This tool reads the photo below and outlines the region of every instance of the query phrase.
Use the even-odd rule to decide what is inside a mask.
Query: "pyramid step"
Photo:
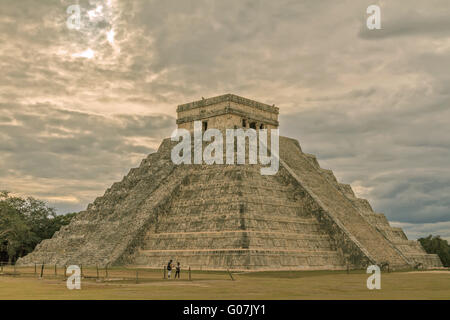
[[[306,270],[329,269],[344,269],[344,263],[340,255],[334,251],[317,251],[295,250],[261,249],[206,249],[204,250],[169,250],[141,251],[141,255],[135,260],[138,264],[150,266],[157,268],[164,267],[170,259],[181,262],[182,270],[189,266],[193,269],[201,269],[206,267],[209,270],[284,270]]]
[[[316,224],[292,224],[281,222],[272,221],[256,222],[254,220],[250,220],[237,218],[231,219],[227,219],[207,220],[199,222],[185,222],[173,221],[169,222],[165,221],[160,222],[157,228],[157,232],[201,232],[205,230],[221,231],[234,230],[257,231],[266,230],[272,232],[277,232],[282,231],[296,233],[319,233],[320,227]]]
[[[224,202],[211,203],[192,205],[185,205],[178,203],[168,209],[167,215],[178,215],[183,216],[187,215],[192,216],[198,216],[202,214],[209,214],[213,215],[218,212],[227,213],[245,213],[246,215],[257,214],[261,214],[268,215],[282,211],[282,217],[293,218],[310,218],[311,214],[300,206],[293,206],[287,207],[285,206],[281,208],[273,205],[274,204],[249,203],[245,204],[244,201],[227,202],[223,201]]]
[[[269,195],[262,195],[254,194],[252,197],[249,193],[248,197],[242,193],[230,192],[226,192],[216,193],[210,191],[202,193],[200,191],[198,195],[190,195],[190,197],[185,197],[182,193],[179,199],[182,205],[178,206],[199,206],[215,204],[230,203],[230,202],[241,203],[258,204],[282,207],[298,208],[302,206],[301,202],[284,199],[277,197]]]
[[[225,215],[214,215],[210,216],[202,214],[196,216],[190,215],[181,216],[177,215],[168,215],[160,216],[157,229],[151,232],[195,232],[216,230],[219,231],[236,229],[234,230],[270,231],[279,231],[301,233],[318,233],[320,229],[319,223],[314,219],[303,219],[292,217],[273,217],[267,215],[263,216],[259,215],[255,216],[248,214],[243,215],[236,213]]]
[[[424,253],[418,254],[419,253],[411,254],[406,253],[409,259],[413,261],[414,265],[416,266],[420,264],[422,265],[422,268],[442,268],[442,263],[438,255],[434,254],[428,254]]]
[[[217,248],[209,249],[211,248],[202,249],[198,249],[192,248],[194,249],[154,249],[146,250],[142,249],[138,251],[143,254],[161,253],[165,253],[172,252],[170,253],[193,252],[242,252],[251,252],[270,253],[277,252],[294,253],[298,253],[306,255],[337,255],[337,251],[327,250],[319,250],[311,251],[313,250],[295,249],[280,249],[276,248],[272,249],[264,248]]]
[[[228,184],[224,185],[216,185],[210,186],[206,185],[202,185],[195,189],[195,186],[189,188],[181,187],[179,191],[179,197],[184,200],[192,198],[195,193],[205,199],[214,199],[219,195],[222,197],[233,195],[239,195],[251,199],[258,196],[270,197],[272,199],[279,199],[280,201],[295,202],[300,200],[294,196],[293,190],[286,188],[285,190],[263,187],[259,188],[254,186],[252,187],[242,184]]]
[[[362,215],[367,219],[369,223],[375,226],[380,228],[385,227],[390,227],[389,223],[384,214],[372,212],[373,213],[366,213]]]
[[[212,211],[207,212],[203,211],[196,214],[190,214],[169,213],[161,217],[159,221],[162,222],[172,222],[189,221],[193,222],[198,221],[205,221],[205,219],[231,218],[239,215],[239,211],[231,212],[227,213],[217,214]],[[262,214],[254,212],[246,212],[244,219],[248,220],[263,221],[283,223],[299,224],[312,225],[320,225],[316,218],[310,217],[307,218],[294,215],[291,216],[287,215],[278,216]]]
[[[210,199],[206,200],[199,198],[177,202],[175,206],[170,209],[176,212],[184,211],[187,212],[200,212],[217,210],[218,211],[228,211],[231,209],[236,209],[240,212],[251,212],[274,213],[282,211],[286,211],[288,215],[294,215],[303,216],[307,214],[301,204],[295,203],[285,204],[287,203],[281,203],[275,199],[272,200],[262,197],[260,201],[255,200],[249,201],[245,201],[238,195],[227,198],[217,198],[216,200]]]
[[[207,181],[200,183],[192,183],[188,185],[181,185],[180,191],[185,191],[197,192],[209,189],[220,189],[218,190],[227,189],[233,189],[233,190],[237,187],[240,189],[256,191],[259,192],[278,192],[286,196],[290,195],[285,193],[288,192],[295,191],[291,186],[277,185],[275,189],[273,182],[267,180],[265,184],[260,184],[256,185],[250,181],[241,181],[237,183],[236,181],[217,181]],[[259,183],[261,181],[256,181]]]
[[[333,250],[328,235],[289,233],[284,232],[264,231],[223,230],[223,231],[189,232],[155,233],[147,235],[143,249],[174,249],[184,247],[200,249],[225,248],[274,248],[297,249],[322,251]]]
[[[407,238],[405,234],[401,228],[392,227],[389,225],[376,225],[376,228],[392,242],[398,241],[407,240]]]

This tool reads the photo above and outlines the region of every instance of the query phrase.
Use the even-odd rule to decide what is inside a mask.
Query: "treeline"
[[[450,246],[447,240],[441,239],[440,236],[435,236],[429,235],[429,237],[417,239],[421,244],[427,253],[437,254],[440,258],[442,262],[445,267],[450,267]]]
[[[14,263],[19,258],[33,251],[37,244],[46,239],[51,238],[56,231],[60,229],[62,225],[67,225],[77,213],[72,213],[64,215],[57,215],[55,209],[47,206],[43,201],[35,199],[31,197],[24,198],[12,196],[6,191],[0,191],[0,262]]]

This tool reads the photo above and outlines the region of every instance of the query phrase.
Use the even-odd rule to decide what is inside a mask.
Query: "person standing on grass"
[[[171,259],[168,264],[167,266],[168,274],[168,278],[170,279],[172,267],[172,262],[173,260]]]
[[[178,275],[178,279],[180,279],[180,264],[178,261],[177,263],[175,276],[175,280],[176,279]]]

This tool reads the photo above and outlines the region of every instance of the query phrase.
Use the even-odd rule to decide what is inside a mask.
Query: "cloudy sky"
[[[304,151],[317,155],[321,166],[332,170],[341,182],[350,183],[358,195],[368,199],[376,211],[385,213],[393,225],[403,227],[411,239],[434,233],[450,239],[450,5],[448,0],[357,1],[245,0],[153,0],[147,1],[89,0],[0,0],[0,187],[19,195],[31,195],[46,201],[61,213],[81,210],[158,147],[162,138],[169,136],[175,126],[176,105],[205,97],[233,93],[278,106],[280,110],[280,134],[298,139]],[[366,7],[377,3],[381,8],[381,30],[368,30]],[[80,29],[69,29],[67,8],[75,3],[81,7]]]

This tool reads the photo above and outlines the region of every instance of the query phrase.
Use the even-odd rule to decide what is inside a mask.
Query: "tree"
[[[12,260],[22,252],[25,251],[30,244],[35,238],[31,233],[29,228],[24,218],[20,213],[20,212],[13,207],[3,202],[0,202],[0,229],[1,234],[0,238],[1,248],[3,252],[2,256],[7,258],[8,262],[12,262]]]
[[[450,267],[450,246],[447,240],[441,239],[439,235],[435,236],[430,235],[427,237],[418,239],[418,240],[427,253],[437,254],[440,258],[444,266]]]
[[[0,191],[0,260],[10,262],[15,262],[18,258],[27,254],[33,250],[38,243],[45,239],[51,238],[56,231],[62,226],[68,224],[75,215],[75,213],[64,215],[57,215],[55,209],[47,206],[43,201],[29,197],[25,199],[20,197],[12,197],[7,191]]]

